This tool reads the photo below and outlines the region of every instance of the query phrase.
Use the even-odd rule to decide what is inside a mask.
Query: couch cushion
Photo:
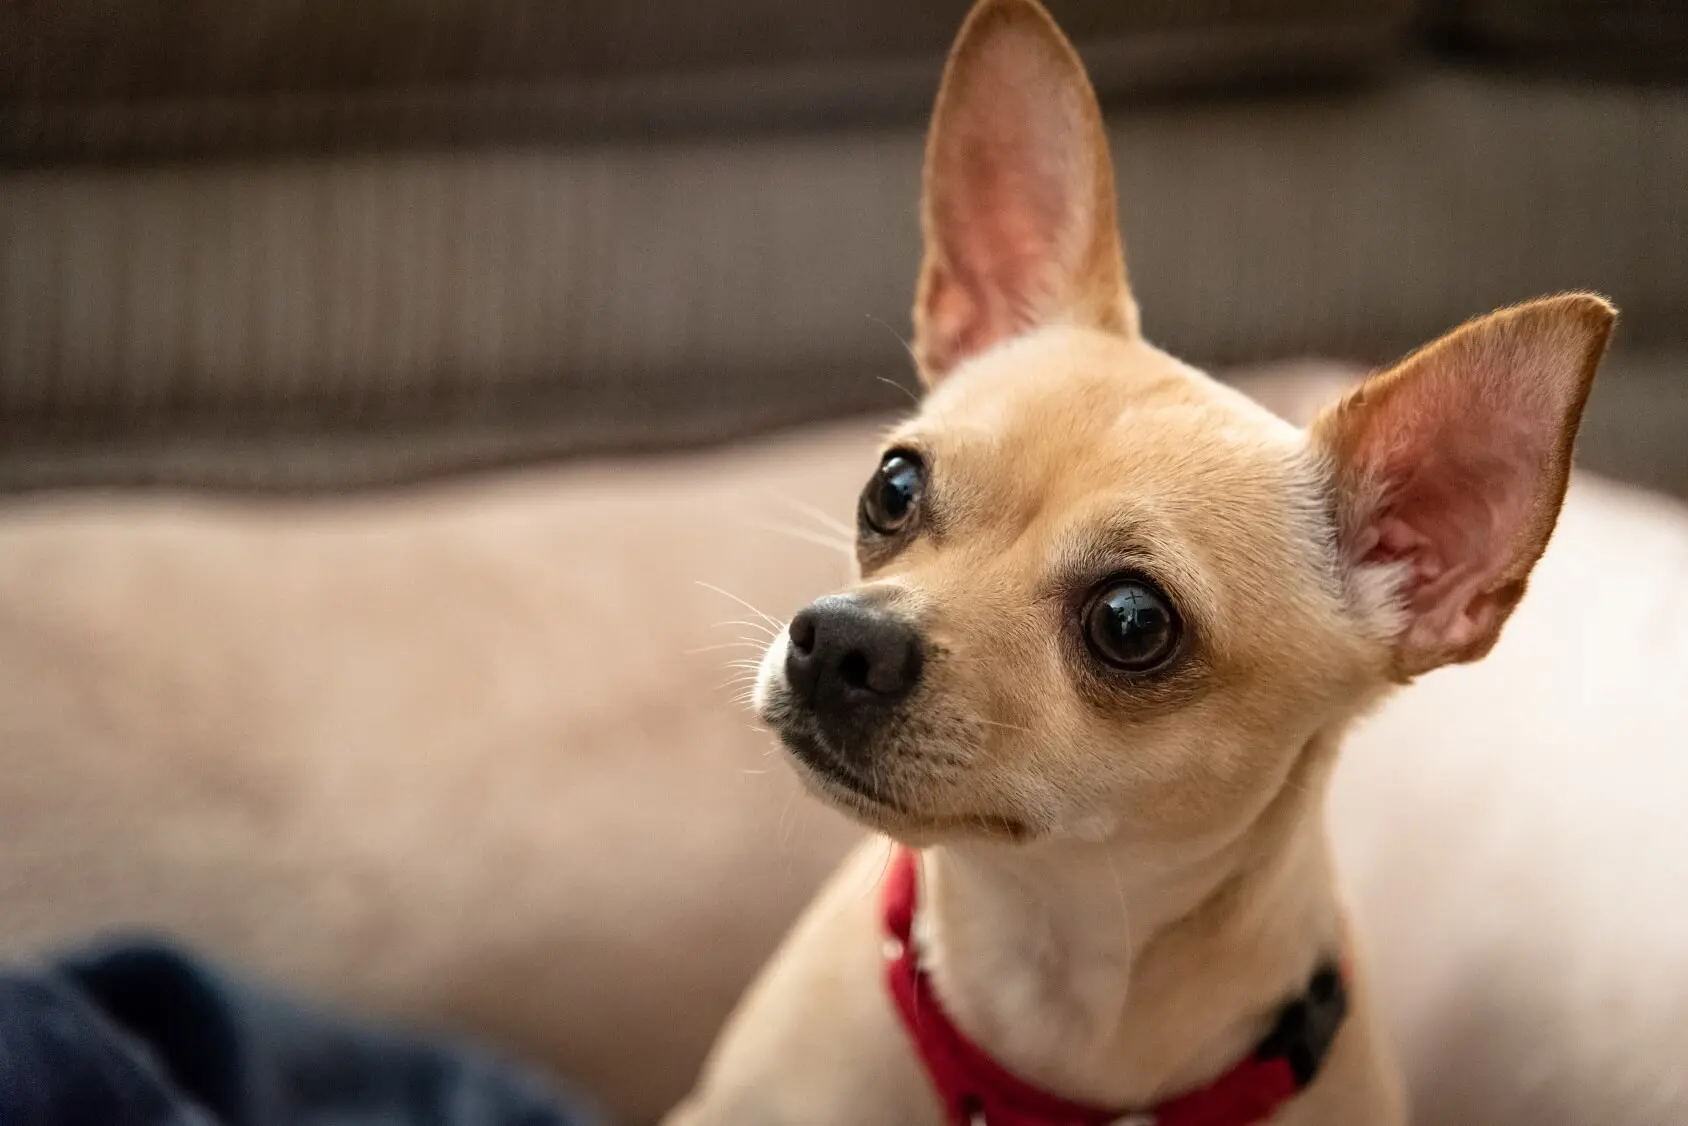
[[[711,3],[665,0],[420,0],[410,3],[322,0],[259,0],[239,5],[192,0],[140,5],[74,0],[68,3],[0,5],[0,136],[14,154],[51,151],[79,132],[84,155],[350,140],[366,145],[432,133],[436,139],[506,140],[526,129],[571,133],[846,117],[869,106],[923,112],[937,79],[939,62],[970,1],[863,0],[829,4],[750,0]],[[1404,45],[1411,0],[1052,0],[1051,8],[1092,57],[1104,90],[1180,87],[1206,83],[1366,72]]]

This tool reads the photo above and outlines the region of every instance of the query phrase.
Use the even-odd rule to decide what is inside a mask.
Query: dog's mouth
[[[889,793],[884,784],[870,775],[865,775],[854,767],[816,735],[803,731],[781,730],[778,736],[807,776],[825,791],[824,796],[830,797],[869,815],[887,812],[907,818],[912,814]]]
[[[1022,843],[1036,835],[1025,822],[1011,817],[984,814],[942,815],[918,811],[880,779],[857,770],[820,738],[809,732],[780,728],[776,730],[805,785],[818,797],[866,826],[915,846],[957,836],[985,837]]]

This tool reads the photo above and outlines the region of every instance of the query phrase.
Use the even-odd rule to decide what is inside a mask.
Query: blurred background
[[[9,0],[0,14],[0,484],[16,487],[143,480],[330,489],[559,455],[690,444],[897,405],[900,395],[874,376],[905,380],[921,133],[943,53],[966,6],[963,0],[791,4],[785,0],[429,0],[393,1]],[[1688,337],[1688,12],[1668,0],[1059,0],[1051,7],[1083,48],[1110,109],[1129,258],[1151,338],[1197,364],[1220,365],[1311,355],[1381,363],[1482,310],[1560,288],[1594,288],[1614,298],[1625,319],[1585,437],[1588,462],[1623,476],[1688,490],[1688,392],[1678,355]]]
[[[624,1121],[649,1121],[684,1090],[720,1019],[853,831],[803,798],[734,703],[734,659],[754,656],[769,615],[782,617],[842,579],[853,505],[886,413],[906,407],[922,134],[942,59],[966,0],[147,0],[0,0],[0,742],[0,952],[22,958],[119,927],[162,931],[270,980],[357,1011],[472,1035],[578,1082]],[[1441,711],[1516,732],[1520,755],[1608,733],[1610,711],[1680,743],[1681,587],[1688,517],[1660,496],[1688,497],[1688,7],[1670,0],[1048,0],[1091,64],[1112,130],[1130,272],[1152,341],[1292,406],[1348,369],[1380,364],[1491,307],[1570,287],[1607,293],[1624,317],[1583,429],[1582,464],[1626,483],[1567,524],[1581,554],[1574,589],[1631,599],[1563,616],[1585,641],[1525,631],[1546,655],[1634,659],[1660,679],[1539,664],[1512,691],[1481,680]],[[1469,1100],[1431,1122],[1619,1123],[1574,1101],[1614,1068],[1558,1069],[1568,1088],[1512,1117],[1467,1111],[1517,1089],[1451,1082],[1503,1036],[1467,1023],[1473,1041],[1422,1036],[1408,1069]],[[1513,1030],[1586,1023],[1500,1001]],[[1553,839],[1592,858],[1594,830]],[[1532,722],[1545,683],[1560,711]],[[1663,1123],[1650,1102],[1624,1124]]]

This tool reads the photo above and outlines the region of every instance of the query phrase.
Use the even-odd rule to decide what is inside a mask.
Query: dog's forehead
[[[1215,499],[1283,487],[1301,440],[1299,431],[1244,396],[1145,343],[1078,329],[1049,329],[988,353],[937,387],[916,419],[894,436],[931,451],[958,503],[983,503],[1003,512],[1026,505],[1042,509],[1100,491],[1153,503],[1156,498]]]

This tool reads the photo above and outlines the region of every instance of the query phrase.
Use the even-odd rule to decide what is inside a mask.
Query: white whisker
[[[1133,941],[1131,931],[1131,921],[1123,885],[1114,856],[1108,852],[1107,858],[1118,898],[1121,914],[1121,927],[1127,965],[1133,957]]]
[[[881,318],[873,314],[869,313],[863,315],[869,320],[880,325],[899,343],[918,369],[919,363],[919,358],[910,342],[892,326]],[[897,388],[909,396],[911,400],[918,405],[919,399],[915,393],[897,382],[881,375],[876,378]]]
[[[782,525],[759,523],[747,523],[745,527],[782,535],[792,539],[822,547],[838,552],[849,558],[854,558],[855,546],[854,541],[842,541],[821,533]]]
[[[778,635],[778,630],[761,623],[742,620],[730,620],[713,624],[713,628],[723,628],[729,626],[740,626],[764,632],[770,640]]]
[[[735,648],[747,648],[764,649],[766,642],[754,639],[746,638],[733,641],[702,646],[682,651],[682,656],[694,656],[717,651]]]
[[[713,584],[699,580],[695,580],[697,585],[729,599],[745,608],[774,627],[776,631],[784,629],[785,623],[759,609],[741,597]]]
[[[836,532],[853,544],[858,530],[814,505],[786,495],[775,493],[775,498],[798,513],[808,516],[829,530]]]
[[[877,380],[895,388],[907,395],[912,403],[918,405],[920,401],[917,394],[897,381],[884,376],[876,376]]]

